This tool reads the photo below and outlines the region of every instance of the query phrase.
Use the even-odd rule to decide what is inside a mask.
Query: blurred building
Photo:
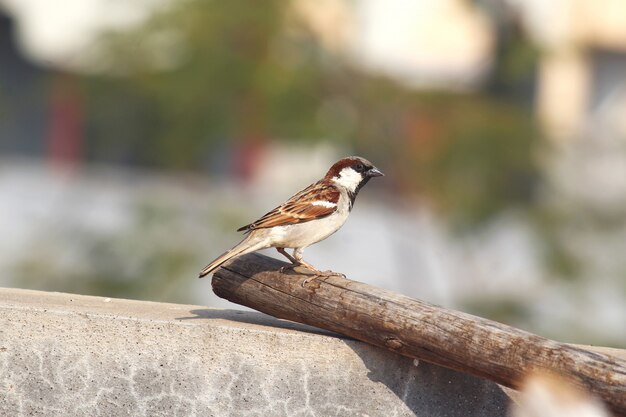
[[[417,88],[459,89],[476,87],[483,81],[493,62],[499,27],[517,21],[522,25],[526,34],[541,50],[536,90],[536,113],[548,136],[556,140],[575,137],[590,131],[605,131],[626,137],[626,3],[622,0],[563,0],[547,2],[540,0],[503,0],[477,2],[478,8],[462,0],[429,1],[369,0],[358,3],[353,11],[345,11],[346,3],[339,1],[326,1],[321,4],[308,0],[300,0],[301,7],[324,38],[332,38],[331,44],[343,43],[345,48],[353,53],[355,60],[371,70],[381,72]],[[336,21],[338,15],[343,17],[340,21],[350,23],[340,27],[352,29],[349,34],[322,23]]]
[[[294,0],[294,10],[302,15],[327,47],[350,56],[353,61],[369,71],[386,75],[414,88],[457,90],[477,88],[488,72],[493,54],[495,33],[486,13],[463,0],[442,0],[435,2],[427,0],[367,0],[354,3],[341,0]]]
[[[519,10],[528,33],[543,50],[538,89],[537,113],[549,136],[558,140],[570,138],[592,131],[598,135],[598,130],[617,129],[620,136],[626,137],[626,3],[622,0],[563,0],[547,2],[540,0],[507,0],[512,6]]]
[[[73,164],[80,160],[83,137],[81,94],[78,90],[76,80],[72,75],[59,73],[52,68],[40,65],[24,55],[20,49],[20,43],[16,36],[16,30],[13,19],[6,15],[0,13],[0,151],[13,154],[45,156],[53,163]]]
[[[14,23],[11,18],[0,11],[0,152],[27,153],[40,153],[44,148],[43,139],[46,126],[47,103],[42,87],[45,82],[47,71],[23,56],[18,49],[17,41],[14,35],[15,31]]]

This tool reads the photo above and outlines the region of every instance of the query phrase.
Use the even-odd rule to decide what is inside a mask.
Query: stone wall
[[[423,362],[418,362],[366,344],[306,326],[280,320],[259,313],[230,310],[218,310],[197,306],[158,303],[13,289],[0,289],[0,416],[92,417],[143,416],[260,416],[374,416],[475,417],[505,416],[509,400],[498,385]]]

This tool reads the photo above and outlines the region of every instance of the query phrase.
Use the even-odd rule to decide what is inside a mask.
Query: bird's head
[[[355,156],[350,156],[342,159],[338,161],[330,168],[325,177],[338,185],[343,187],[351,193],[357,193],[361,187],[365,185],[371,178],[385,175],[370,162],[363,158]]]

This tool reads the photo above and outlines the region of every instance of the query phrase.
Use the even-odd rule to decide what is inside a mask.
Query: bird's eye
[[[359,164],[355,167],[357,172],[362,172],[364,170],[364,166],[363,164]]]

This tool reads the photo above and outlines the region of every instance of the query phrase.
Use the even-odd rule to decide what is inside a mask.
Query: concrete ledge
[[[148,416],[260,416],[424,416],[473,417],[505,416],[509,399],[496,384],[422,362],[416,364],[411,360],[377,348],[309,327],[272,318],[263,314],[231,310],[215,310],[197,306],[168,304],[0,288],[0,416],[83,416],[87,417]]]

